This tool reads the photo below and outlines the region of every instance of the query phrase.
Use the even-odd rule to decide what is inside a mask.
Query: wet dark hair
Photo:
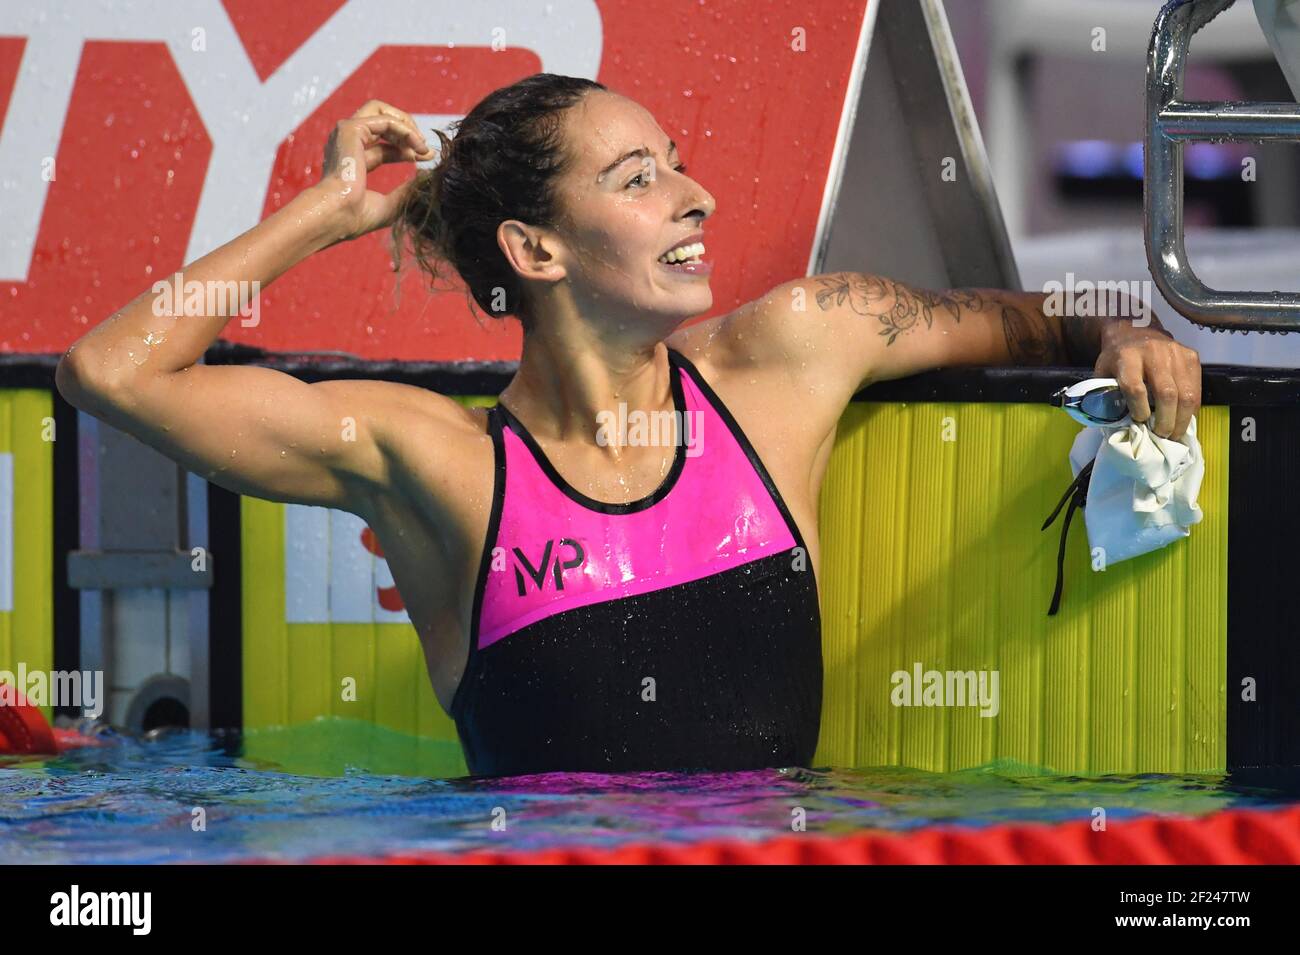
[[[606,90],[602,84],[586,79],[539,72],[495,91],[479,102],[465,117],[452,123],[454,139],[435,129],[441,145],[438,166],[420,172],[393,226],[394,254],[399,260],[404,240],[409,240],[414,260],[433,286],[446,275],[442,266],[449,263],[461,277],[473,299],[483,311],[494,316],[516,315],[527,332],[532,324],[523,295],[523,285],[496,244],[496,230],[503,220],[516,219],[534,226],[556,227],[559,209],[553,183],[567,163],[561,135],[563,113],[594,90]]]

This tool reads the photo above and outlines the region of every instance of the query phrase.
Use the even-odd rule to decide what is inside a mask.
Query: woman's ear
[[[550,233],[514,219],[501,221],[497,230],[498,245],[507,261],[522,280],[558,281],[566,276],[566,270],[559,260],[562,250],[559,240]]]

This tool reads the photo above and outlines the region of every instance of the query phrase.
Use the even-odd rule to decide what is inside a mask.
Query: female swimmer
[[[684,167],[677,147],[643,106],[588,80],[539,73],[488,95],[433,149],[407,112],[375,101],[336,125],[326,146],[322,179],[251,230],[183,269],[183,282],[268,284],[317,251],[390,226],[432,276],[452,266],[484,312],[523,323],[519,368],[494,409],[472,408],[422,388],[375,380],[303,381],[268,368],[197,363],[234,314],[169,314],[146,292],[79,340],[58,364],[57,386],[66,399],[224,488],[261,498],[344,509],[362,517],[375,532],[420,639],[436,698],[455,720],[471,773],[494,776],[546,771],[724,770],[810,764],[817,741],[822,696],[817,499],[839,419],[853,395],[870,383],[951,365],[1084,365],[1119,381],[1134,418],[1178,438],[1200,405],[1199,358],[1152,322],[1050,317],[1041,294],[989,289],[925,291],[863,271],[794,278],[731,313],[686,325],[712,308],[706,227],[716,200]],[[367,189],[367,176],[383,164],[433,160],[439,161],[387,195]]]

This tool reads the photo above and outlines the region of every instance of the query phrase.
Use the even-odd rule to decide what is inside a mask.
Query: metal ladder
[[[1147,119],[1144,154],[1144,203],[1146,255],[1155,283],[1170,305],[1190,320],[1213,330],[1282,332],[1300,330],[1300,292],[1219,291],[1206,286],[1191,269],[1184,246],[1183,199],[1183,146],[1189,142],[1262,142],[1271,141],[1300,142],[1300,105],[1289,103],[1183,102],[1182,89],[1188,46],[1193,35],[1236,0],[1169,0],[1156,17],[1149,49],[1146,91]],[[1276,55],[1280,47],[1271,41]]]

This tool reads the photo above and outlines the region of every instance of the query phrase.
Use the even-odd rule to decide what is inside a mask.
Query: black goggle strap
[[[1058,551],[1056,583],[1048,615],[1055,615],[1058,611],[1063,588],[1063,569],[1068,531],[1074,511],[1085,507],[1090,478],[1094,462],[1090,462],[1082,468],[1067,489],[1051,514],[1041,527],[1045,531],[1053,522],[1068,499],[1071,504],[1065,513]]]

